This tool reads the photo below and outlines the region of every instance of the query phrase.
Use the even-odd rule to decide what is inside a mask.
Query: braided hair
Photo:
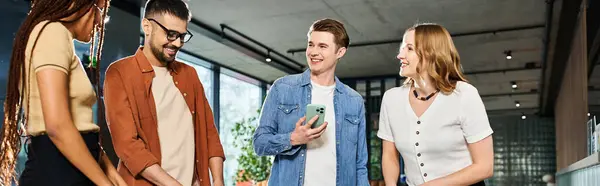
[[[25,60],[25,52],[30,35],[35,26],[44,21],[49,21],[42,27],[41,31],[51,22],[73,23],[85,15],[84,13],[73,20],[63,21],[62,19],[69,17],[83,10],[89,10],[96,7],[100,0],[32,0],[31,5],[31,9],[15,36],[13,43],[13,48],[10,63],[7,91],[4,106],[4,122],[0,131],[0,185],[11,185],[16,182],[16,175],[15,170],[17,157],[19,153],[21,145],[21,136],[26,128],[19,130],[21,123],[23,127],[27,124],[28,109],[23,109],[23,101],[25,96],[29,96],[28,91],[19,91],[28,89],[29,81],[25,70],[29,70],[30,72],[31,64],[28,69],[25,68],[25,64],[30,62]],[[97,92],[96,96],[100,101],[99,86],[99,67],[104,34],[104,19],[107,14],[110,0],[105,0],[104,9],[101,13],[101,21],[95,24],[93,31],[92,45],[90,48],[90,54],[96,58],[97,63],[94,69],[95,81]],[[38,37],[33,44],[34,49],[38,39]],[[95,16],[97,11],[93,11]],[[99,116],[103,112],[98,112]],[[97,44],[96,48],[93,47]]]

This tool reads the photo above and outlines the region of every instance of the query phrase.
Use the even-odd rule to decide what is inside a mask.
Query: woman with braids
[[[90,52],[99,62],[103,39],[104,21],[107,14],[110,0],[33,0],[31,10],[15,36],[10,64],[9,78],[5,106],[5,119],[0,135],[2,140],[0,146],[0,185],[11,185],[16,181],[15,166],[21,143],[21,136],[27,136],[29,142],[26,150],[28,158],[24,170],[19,179],[19,185],[25,186],[34,185],[126,185],[102,149],[99,142],[99,127],[93,121],[92,107],[99,98],[94,89],[98,89],[98,85],[94,88],[90,82],[79,59],[74,53],[73,39],[83,42],[91,42]],[[98,62],[95,67],[95,82],[98,82]]]

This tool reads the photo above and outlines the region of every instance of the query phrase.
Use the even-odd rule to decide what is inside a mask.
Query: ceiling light
[[[508,50],[509,51],[505,51],[507,61],[508,60],[512,59],[512,51]]]
[[[527,118],[525,114],[522,114],[521,119],[524,120]]]
[[[520,107],[521,105],[519,101],[515,101],[515,105],[516,107]]]
[[[517,83],[515,81],[511,81],[511,85],[512,89],[517,89],[518,87]]]
[[[592,115],[589,113],[587,113],[588,118],[590,116]]]
[[[272,60],[270,57],[270,49],[267,54],[267,56],[265,60],[267,62],[271,62]]]

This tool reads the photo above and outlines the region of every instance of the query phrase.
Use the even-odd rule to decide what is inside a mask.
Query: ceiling
[[[217,28],[221,24],[225,24],[305,65],[305,53],[286,54],[288,49],[303,48],[306,44],[306,34],[311,23],[320,18],[333,18],[344,22],[352,43],[383,40],[400,39],[405,29],[418,22],[432,22],[442,24],[452,33],[462,33],[537,25],[544,25],[544,8],[544,1],[531,1],[525,2],[516,0],[500,1],[463,0],[459,1],[387,0],[267,0],[251,1],[231,0],[221,0],[217,1],[189,1],[195,19]],[[540,27],[536,29],[459,37],[454,39],[461,54],[465,71],[485,70],[515,67],[523,67],[525,62],[537,62],[541,61],[542,41],[545,28]],[[399,64],[395,58],[399,43],[350,48],[335,72],[342,78],[397,74]],[[273,68],[266,68],[266,63],[246,56],[210,38],[194,37],[193,41],[185,48],[189,50],[244,71],[268,81],[274,80],[286,73]],[[515,59],[510,61],[504,60],[503,50],[514,50]],[[226,30],[226,34],[237,35]]]
[[[305,52],[288,53],[287,51],[302,49],[306,46],[306,34],[311,24],[316,20],[324,18],[332,18],[342,21],[345,25],[351,40],[351,45],[374,42],[383,44],[350,47],[337,68],[336,74],[341,78],[349,78],[383,76],[394,77],[398,73],[399,65],[396,56],[400,39],[405,29],[416,23],[431,22],[443,25],[454,35],[453,39],[459,51],[464,70],[470,82],[477,87],[488,110],[514,114],[538,112],[540,88],[546,19],[546,0],[461,0],[447,1],[425,0],[254,0],[205,0],[201,1],[187,1],[194,17],[190,29],[194,34],[192,41],[186,44],[184,48],[187,52],[200,56],[241,73],[269,82],[288,74],[299,72],[301,68],[292,69],[280,67],[285,66],[297,67],[296,63],[306,66]],[[600,69],[595,69],[591,75],[589,84],[592,90],[600,90]],[[589,99],[590,105],[600,105],[600,91],[590,91]],[[271,52],[271,57],[275,60],[269,63],[264,60],[268,50],[273,50],[296,62],[292,62]],[[221,30],[222,23],[261,43],[255,43],[228,29]],[[139,7],[143,6],[143,0],[124,0]],[[507,60],[504,52],[508,50],[512,51],[512,59]],[[516,90],[511,89],[512,80],[519,85]],[[520,101],[521,108],[515,108],[515,101]],[[137,12],[135,8],[128,12]]]
[[[395,77],[399,67],[396,56],[400,39],[405,29],[416,23],[429,22],[441,24],[450,31],[461,56],[462,65],[469,81],[477,87],[488,110],[503,114],[538,113],[541,80],[546,18],[546,0],[506,0],[502,1],[482,0],[459,0],[451,1],[417,0],[258,0],[251,1],[233,0],[188,1],[193,17],[190,29],[196,36],[183,48],[187,51],[211,60],[236,71],[269,82],[288,74],[302,71],[302,69],[281,68],[282,65],[295,67],[294,62],[306,66],[305,54],[302,50],[306,44],[306,34],[310,25],[316,20],[324,18],[332,18],[342,21],[345,25],[351,40],[351,46],[337,68],[336,74],[341,78],[382,77]],[[600,90],[600,70],[594,70],[590,78],[589,105],[600,105]],[[274,61],[269,63],[264,60],[269,50],[280,53],[296,62],[271,54]],[[221,29],[223,24],[260,43],[255,43],[229,29]],[[513,58],[508,61],[504,52],[510,50]],[[512,90],[510,82],[517,82],[518,88]],[[520,108],[515,108],[515,100],[520,102]],[[140,0],[128,0],[129,1],[141,5]],[[364,43],[380,43],[371,45]]]
[[[336,74],[341,78],[369,77],[387,75],[394,76],[398,73],[399,65],[396,57],[399,44],[389,40],[400,40],[405,29],[416,23],[423,22],[431,22],[441,24],[453,34],[468,34],[453,38],[461,56],[461,61],[471,83],[479,89],[488,110],[498,110],[515,109],[515,101],[519,101],[522,108],[538,108],[539,99],[537,91],[540,82],[545,18],[545,2],[541,0],[508,0],[502,1],[480,0],[437,1],[431,0],[256,0],[252,1],[234,0],[211,0],[207,1],[189,1],[194,19],[215,28],[220,28],[220,24],[224,24],[302,64],[306,64],[305,52],[288,53],[287,50],[304,48],[307,40],[306,34],[313,21],[324,18],[332,18],[344,22],[352,44],[379,41],[384,41],[385,44],[350,47],[337,68]],[[254,58],[228,46],[226,42],[201,34],[196,34],[185,49],[235,69],[267,81],[272,81],[288,73],[273,67],[260,58]],[[241,40],[261,50],[268,50],[226,29],[225,33],[233,38]],[[505,50],[511,50],[513,58],[507,61]],[[518,82],[518,90],[511,89],[511,81]],[[271,61],[290,64],[288,60]],[[535,109],[518,111],[535,113]],[[527,62],[532,68],[524,69]]]

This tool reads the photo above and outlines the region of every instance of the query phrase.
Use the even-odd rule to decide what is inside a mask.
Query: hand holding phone
[[[325,105],[315,104],[308,104],[306,108],[306,118],[312,118],[317,115],[319,116],[317,121],[311,125],[311,128],[317,128],[323,124],[324,123],[326,110],[325,111],[326,106]]]
[[[324,133],[328,123],[324,122],[325,112],[325,106],[321,105],[311,105],[313,104],[307,106],[307,112],[306,116],[301,118],[297,121],[296,126],[290,137],[290,142],[292,146],[306,144],[314,139],[318,138]],[[304,124],[307,119],[310,120]]]

